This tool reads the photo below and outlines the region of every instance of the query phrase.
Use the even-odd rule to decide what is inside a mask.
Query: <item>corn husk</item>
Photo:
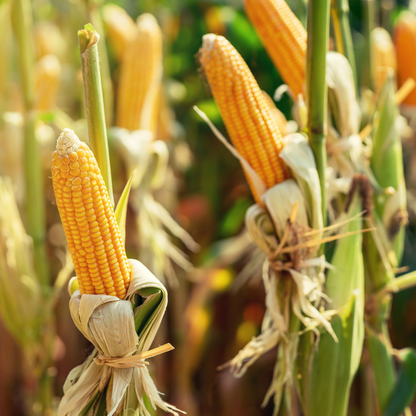
[[[331,112],[335,122],[335,125],[341,137],[348,137],[359,132],[360,120],[360,109],[356,97],[354,79],[351,67],[346,57],[341,54],[334,52],[327,52],[327,74],[326,78],[329,90],[329,103]]]
[[[320,229],[323,227],[321,203],[321,196],[319,182],[319,178],[315,166],[315,162],[313,154],[306,137],[298,133],[294,133],[284,137],[284,147],[280,155],[284,162],[291,172],[306,199],[306,208],[310,226],[315,229]]]
[[[373,139],[373,145],[372,156],[370,161],[372,170],[377,181],[382,188],[390,188],[389,194],[384,193],[376,197],[375,204],[376,210],[389,236],[396,258],[396,264],[392,265],[396,267],[401,260],[404,243],[404,227],[407,222],[406,197],[406,191],[403,166],[401,141],[397,126],[398,109],[394,98],[395,94],[395,86],[393,74],[390,74],[381,93],[374,122],[375,126],[375,131]]]
[[[23,172],[21,168],[23,161],[23,151],[24,133],[23,124],[24,122],[22,114],[17,112],[4,112],[2,115],[2,128],[0,132],[0,144],[1,148],[0,157],[0,174],[10,178],[16,190],[16,199],[19,204],[23,201],[24,193],[24,183]]]
[[[124,161],[129,175],[136,171],[132,183],[132,206],[136,213],[136,222],[140,243],[139,259],[155,274],[166,278],[171,285],[177,285],[176,274],[173,267],[172,262],[178,265],[186,271],[192,270],[193,266],[187,259],[185,254],[172,242],[172,235],[180,239],[190,250],[197,251],[199,247],[188,233],[181,227],[177,223],[166,209],[153,197],[153,192],[164,187],[167,173],[169,154],[166,143],[160,140],[153,141],[153,133],[149,130],[139,130],[131,132],[125,129],[113,128],[111,132],[111,137],[120,155]]]
[[[99,295],[80,295],[79,289],[72,294],[70,302],[70,312],[75,325],[96,348],[85,363],[71,371],[64,386],[64,395],[58,410],[57,416],[85,414],[96,416],[101,404],[106,409],[107,415],[111,416],[126,408],[132,394],[137,401],[137,410],[140,415],[151,416],[144,403],[144,395],[148,396],[153,408],[157,407],[176,416],[180,410],[162,400],[151,378],[147,367],[139,362],[141,366],[111,367],[105,362],[100,361],[101,357],[122,358],[144,353],[150,349],[164,315],[168,300],[166,288],[149,270],[136,260],[129,260],[132,271],[131,281],[125,301],[113,296]],[[144,299],[144,303],[137,305],[137,297]]]
[[[51,328],[44,327],[47,320],[51,318],[49,304],[45,298],[35,272],[33,261],[33,245],[32,240],[26,233],[18,211],[10,179],[0,177],[0,206],[4,208],[0,210],[0,316],[5,326],[21,347],[31,371],[42,369],[48,359],[43,342],[51,342]]]
[[[325,414],[335,416],[342,416],[346,415],[350,390],[353,379],[359,366],[364,338],[364,268],[362,250],[362,234],[357,234],[345,237],[338,241],[331,263],[334,268],[329,270],[325,285],[325,293],[332,302],[327,306],[338,311],[331,321],[331,325],[337,337],[338,343],[327,333],[321,333],[318,347],[312,334],[305,334],[300,343],[300,354],[297,362],[299,371],[302,376],[299,382],[305,416],[312,416]],[[362,230],[362,220],[359,216],[362,209],[361,203],[356,195],[350,207],[347,217],[352,219],[343,228],[342,232],[352,232]]]
[[[328,320],[332,313],[328,311],[323,314],[317,309],[322,297],[322,286],[324,282],[324,269],[329,266],[323,257],[317,257],[317,245],[305,251],[295,251],[288,255],[276,254],[284,239],[289,247],[303,241],[302,234],[307,231],[312,223],[322,227],[321,207],[319,181],[312,152],[305,138],[299,134],[293,134],[286,137],[285,146],[280,155],[290,169],[294,179],[289,179],[267,190],[262,197],[264,208],[255,203],[246,213],[246,224],[247,230],[254,243],[266,254],[266,261],[263,268],[263,279],[266,295],[266,312],[263,320],[261,334],[248,343],[229,364],[235,376],[242,376],[251,365],[263,354],[279,344],[279,352],[274,371],[273,379],[264,400],[264,406],[272,396],[275,404],[275,415],[279,409],[283,393],[289,395],[294,383],[293,372],[301,323],[305,327],[305,331],[317,331],[317,327],[323,326],[336,340],[335,335]],[[293,225],[288,230],[288,221]],[[299,256],[300,262],[295,265]]]
[[[264,404],[274,396],[275,412],[279,409],[285,384],[293,384],[293,368],[297,348],[299,325],[300,321],[307,330],[314,330],[321,325],[335,337],[328,319],[329,315],[322,315],[315,306],[319,304],[322,295],[321,290],[324,278],[323,271],[327,265],[323,257],[314,257],[317,250],[313,250],[309,253],[301,253],[303,259],[298,269],[283,265],[288,260],[280,257],[283,263],[280,272],[272,268],[269,274],[269,260],[265,262],[263,274],[266,296],[266,312],[263,320],[261,334],[244,347],[234,359],[229,363],[235,376],[242,376],[251,365],[262,355],[279,344],[279,355],[275,367],[273,379],[265,398]],[[283,182],[271,188],[262,196],[266,209],[262,208],[256,204],[247,211],[246,218],[247,229],[255,244],[263,250],[269,258],[276,250],[283,235],[287,221],[291,214],[293,203],[299,207],[295,229],[301,230],[308,228],[308,218],[305,206],[305,199],[296,182],[292,179]],[[289,238],[290,242],[294,235]]]

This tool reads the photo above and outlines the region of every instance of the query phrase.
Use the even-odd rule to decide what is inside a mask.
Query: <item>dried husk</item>
[[[279,344],[279,351],[272,382],[264,400],[264,406],[272,396],[275,404],[275,413],[278,412],[284,389],[287,395],[291,388],[284,388],[294,383],[293,368],[296,355],[301,322],[305,331],[312,330],[317,332],[317,327],[322,326],[336,339],[335,335],[328,320],[332,313],[328,311],[323,314],[317,309],[322,297],[322,286],[324,282],[324,269],[329,266],[323,257],[317,257],[318,244],[309,250],[288,255],[275,255],[278,246],[287,231],[288,221],[293,212],[293,207],[297,205],[297,216],[289,233],[287,245],[290,246],[302,241],[302,233],[308,231],[313,223],[318,230],[322,229],[321,205],[319,181],[312,152],[305,138],[300,134],[293,134],[285,137],[285,146],[281,154],[294,179],[287,180],[267,190],[262,197],[265,209],[256,204],[249,208],[246,215],[246,225],[248,233],[254,242],[268,257],[264,265],[263,274],[266,296],[266,312],[263,320],[261,334],[248,343],[230,363],[234,375],[241,376],[263,354]],[[300,257],[298,265],[294,264],[296,255]],[[319,236],[319,231],[314,238]]]
[[[329,102],[332,115],[335,121],[335,125],[341,137],[348,137],[359,132],[360,120],[360,109],[356,97],[354,79],[351,67],[346,57],[340,53],[334,52],[327,52],[327,74],[326,78],[329,90]]]
[[[45,325],[52,318],[50,305],[36,276],[33,261],[33,241],[26,233],[17,207],[11,182],[9,178],[0,177],[0,206],[4,208],[0,210],[0,316],[5,326],[21,347],[31,371],[42,369],[48,359],[49,350],[45,349],[44,342],[51,343],[53,334],[52,328]]]
[[[163,401],[160,396],[146,366],[129,368],[117,368],[111,367],[106,364],[100,365],[94,360],[98,353],[108,357],[126,357],[142,353],[150,349],[164,315],[168,300],[166,290],[162,283],[144,266],[138,260],[129,260],[132,271],[132,277],[125,301],[116,297],[104,295],[80,295],[79,290],[72,294],[70,302],[70,312],[75,325],[96,348],[88,358],[85,363],[71,371],[64,386],[64,395],[58,410],[57,416],[77,416],[82,412],[88,410],[85,414],[94,415],[104,397],[106,401],[106,411],[108,416],[117,415],[127,399],[127,390],[130,386],[129,394],[132,394],[132,385],[137,398],[138,412],[141,415],[151,416],[143,401],[144,393],[148,397],[153,407],[158,407],[163,410],[177,416],[180,411],[173,406]],[[135,295],[150,289],[155,290],[161,294],[161,301],[137,334],[135,327],[135,316],[145,303],[134,310],[132,302]],[[146,298],[151,299],[152,294]]]
[[[126,129],[115,128],[111,130],[111,137],[121,157],[124,161],[129,175],[136,169],[132,184],[132,193],[131,200],[132,206],[136,213],[136,221],[140,245],[140,260],[156,275],[166,278],[171,285],[177,285],[177,280],[172,261],[186,271],[190,271],[193,267],[184,254],[172,241],[172,235],[180,239],[190,250],[197,251],[199,247],[188,233],[175,221],[167,210],[153,197],[153,193],[164,186],[167,173],[169,154],[166,143],[160,140],[153,141],[153,133],[149,130],[139,130],[130,132]]]

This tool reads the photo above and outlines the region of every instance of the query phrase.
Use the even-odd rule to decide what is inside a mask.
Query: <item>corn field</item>
[[[201,416],[416,416],[416,2],[411,0],[0,0],[0,331],[0,416],[154,416],[163,414]]]

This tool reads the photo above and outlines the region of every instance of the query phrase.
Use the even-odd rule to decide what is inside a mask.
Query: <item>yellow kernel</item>
[[[72,161],[72,162],[77,160],[78,158],[78,156],[76,152],[72,152],[69,156],[70,161]]]

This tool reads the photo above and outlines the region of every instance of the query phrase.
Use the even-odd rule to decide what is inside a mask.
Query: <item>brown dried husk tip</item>
[[[373,206],[373,194],[372,187],[370,181],[366,175],[358,173],[354,175],[350,189],[345,202],[345,212],[348,212],[348,210],[355,194],[357,193],[360,197],[362,202],[362,207],[364,212],[364,216],[367,218],[372,216]]]

